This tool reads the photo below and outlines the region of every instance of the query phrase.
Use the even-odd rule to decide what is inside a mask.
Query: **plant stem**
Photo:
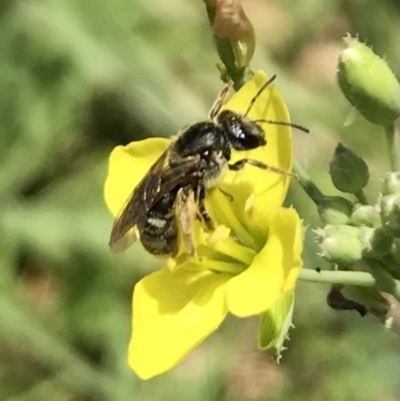
[[[348,285],[363,287],[376,287],[377,285],[376,281],[372,274],[365,272],[343,271],[322,271],[318,272],[314,270],[310,269],[302,269],[300,273],[299,280],[310,282],[319,283],[337,284]],[[400,281],[394,279],[395,285],[394,294],[393,294],[396,298],[400,300]]]
[[[355,193],[355,195],[357,199],[360,203],[364,205],[368,205],[368,201],[365,194],[363,190],[358,191],[360,192]]]
[[[394,124],[389,125],[384,127],[385,131],[388,150],[390,165],[392,171],[399,171],[400,166],[399,155],[399,146],[398,135],[396,134]]]
[[[305,170],[301,166],[297,160],[294,160],[293,169],[294,174],[297,176],[297,180],[304,190],[314,202],[318,206],[321,201],[324,197],[323,193],[320,190],[312,180]]]

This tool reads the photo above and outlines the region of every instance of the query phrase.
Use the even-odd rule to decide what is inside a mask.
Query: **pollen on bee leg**
[[[178,223],[180,228],[179,233],[180,239],[180,248],[178,254],[181,251],[191,256],[196,256],[195,245],[194,240],[194,233],[193,233],[196,210],[196,205],[193,191],[187,188],[181,188],[178,192],[176,202],[176,210]]]

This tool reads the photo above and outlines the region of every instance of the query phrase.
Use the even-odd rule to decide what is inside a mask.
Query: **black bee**
[[[247,116],[258,97],[274,80],[275,75],[263,85],[251,101],[245,115],[229,110],[220,111],[229,90],[229,85],[222,90],[211,110],[208,121],[198,122],[186,128],[172,141],[170,145],[150,169],[131,195],[114,223],[110,238],[110,249],[115,252],[123,251],[136,239],[131,230],[136,228],[144,248],[154,255],[176,255],[179,247],[179,231],[182,235],[187,253],[193,254],[192,225],[196,217],[209,230],[214,229],[214,224],[206,209],[204,202],[207,190],[217,185],[218,180],[226,169],[237,171],[242,169],[246,164],[283,174],[291,174],[278,168],[272,167],[256,160],[244,158],[230,165],[231,150],[244,151],[255,149],[266,144],[265,135],[259,124],[263,123],[287,125],[309,132],[304,128],[293,123],[264,120],[251,121]]]

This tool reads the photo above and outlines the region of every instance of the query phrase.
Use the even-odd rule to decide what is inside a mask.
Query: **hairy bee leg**
[[[207,231],[214,231],[216,226],[213,220],[209,214],[206,208],[205,203],[205,188],[201,187],[198,192],[198,197],[197,201],[198,205],[198,210],[200,217],[201,221],[203,222],[206,227]]]
[[[232,85],[231,81],[225,85],[218,95],[216,100],[214,102],[209,112],[209,117],[210,119],[214,119],[217,115],[225,102],[227,96]]]
[[[267,170],[283,175],[288,176],[292,176],[294,175],[290,172],[286,170],[276,167],[268,165],[256,160],[252,159],[242,159],[232,164],[228,165],[229,169],[233,171],[238,171],[242,169],[246,164],[249,164],[265,170]]]
[[[228,198],[230,202],[233,202],[234,199],[233,196],[221,188],[218,188],[220,192],[226,196]]]
[[[177,219],[179,223],[186,251],[190,255],[195,255],[195,250],[193,234],[193,227],[196,211],[196,204],[193,190],[188,187],[184,187],[179,190],[177,196],[176,202],[177,208]]]

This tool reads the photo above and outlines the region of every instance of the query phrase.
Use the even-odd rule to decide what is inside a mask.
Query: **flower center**
[[[228,199],[220,191],[216,190],[211,194],[211,200],[208,204],[212,213],[212,217],[217,224],[216,230],[207,234],[199,223],[196,227],[194,236],[196,255],[192,256],[181,254],[171,263],[171,268],[207,271],[236,275],[241,273],[249,267],[260,250],[264,247],[267,235],[256,223],[253,214],[254,196],[246,197],[246,191],[232,191],[234,201]]]

